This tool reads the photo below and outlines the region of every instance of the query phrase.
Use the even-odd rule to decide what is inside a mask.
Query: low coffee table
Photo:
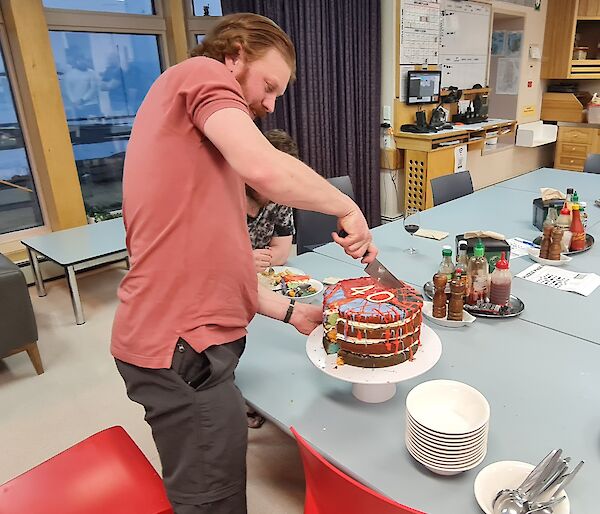
[[[105,263],[126,260],[128,267],[129,263],[125,242],[125,231],[122,218],[110,220],[24,239],[22,243],[27,249],[29,260],[33,270],[38,296],[47,296],[38,259],[38,254],[56,263],[64,268],[70,292],[76,323],[80,325],[86,323],[77,284],[75,272]]]

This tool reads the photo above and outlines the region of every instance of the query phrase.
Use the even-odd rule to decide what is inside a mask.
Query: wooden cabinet
[[[600,1],[596,0],[579,0],[577,15],[579,18],[586,17],[600,17]]]
[[[556,168],[582,172],[587,156],[592,153],[600,153],[600,129],[583,127],[571,127],[559,126],[555,155],[555,161],[554,165]]]
[[[541,79],[600,79],[600,0],[548,0],[548,4],[544,40],[544,46],[542,59],[541,74]],[[575,46],[587,48],[587,54],[585,59],[573,59],[573,50]]]

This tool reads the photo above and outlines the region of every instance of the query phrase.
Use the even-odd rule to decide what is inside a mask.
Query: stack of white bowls
[[[411,390],[406,399],[406,426],[405,441],[408,451],[416,460],[435,473],[443,475],[454,475],[473,468],[480,464],[485,457],[487,449],[490,409],[488,402],[481,393],[469,385],[459,382],[447,380],[434,380],[420,384]]]

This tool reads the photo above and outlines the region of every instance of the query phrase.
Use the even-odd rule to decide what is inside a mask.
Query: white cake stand
[[[327,354],[323,346],[323,326],[319,326],[309,335],[306,345],[306,350],[309,358],[316,367],[328,375],[353,384],[352,393],[359,400],[370,403],[379,403],[389,400],[396,394],[396,383],[421,375],[433,367],[440,358],[442,351],[441,341],[436,333],[427,325],[421,324],[421,346],[414,355],[414,359],[397,365],[381,368],[363,368],[345,364],[341,366],[337,364],[337,354]]]

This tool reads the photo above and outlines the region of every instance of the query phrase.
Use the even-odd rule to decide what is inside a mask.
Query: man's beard
[[[237,80],[241,87],[245,98],[247,98],[246,89],[248,78],[249,73],[248,64],[245,65],[239,76],[238,75]],[[267,113],[265,109],[259,104],[248,104],[253,115],[253,116],[260,118],[264,118]]]

